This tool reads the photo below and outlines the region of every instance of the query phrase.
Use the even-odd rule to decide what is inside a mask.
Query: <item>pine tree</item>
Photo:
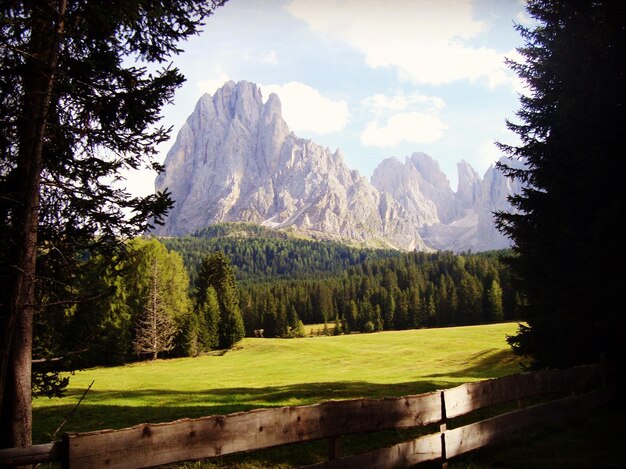
[[[622,172],[623,137],[626,133],[626,33],[626,8],[621,0],[528,0],[527,11],[537,24],[531,28],[517,26],[526,44],[520,51],[525,61],[510,65],[529,86],[529,94],[521,97],[520,123],[508,123],[509,128],[520,137],[520,146],[500,146],[516,161],[498,166],[509,176],[523,182],[524,190],[510,199],[516,211],[496,215],[499,228],[513,240],[515,255],[510,259],[528,301],[521,314],[527,323],[509,341],[516,352],[533,358],[533,368],[562,367],[598,361],[602,353],[616,363],[623,363],[626,353],[623,333],[626,328],[620,277],[611,272],[621,272],[624,263],[622,231],[616,228],[625,211]]]
[[[503,293],[499,283],[494,279],[486,292],[486,312],[490,321],[496,322],[504,320],[503,309]]]
[[[0,414],[2,446],[23,446],[31,443],[31,374],[33,318],[38,296],[37,288],[45,287],[44,279],[37,279],[37,266],[47,262],[65,269],[71,268],[77,250],[98,247],[104,251],[118,240],[136,235],[160,220],[172,203],[166,193],[136,199],[112,184],[123,169],[158,165],[153,159],[159,144],[168,138],[168,129],[157,126],[162,106],[172,99],[174,91],[183,81],[182,74],[170,67],[151,72],[136,63],[162,63],[178,52],[177,43],[198,32],[203,20],[222,2],[182,0],[174,3],[132,0],[121,2],[61,0],[17,1],[0,3],[0,232],[2,239],[0,254]]]
[[[144,309],[144,313],[137,320],[135,326],[135,338],[133,342],[133,348],[136,355],[139,356],[150,355],[153,361],[158,358],[158,353],[170,351],[174,348],[174,340],[177,333],[177,329],[175,324],[167,312],[163,298],[163,293],[160,288],[159,275],[159,269],[156,258],[153,261],[151,276]]]
[[[209,351],[218,347],[218,334],[220,314],[218,297],[215,288],[212,286],[208,286],[205,291],[203,304],[199,305],[198,314],[204,318],[203,324],[204,330],[200,332],[204,350]]]
[[[208,287],[213,287],[217,294],[220,313],[218,327],[218,348],[223,349],[230,348],[244,337],[245,333],[243,321],[239,307],[238,294],[235,277],[231,265],[230,260],[224,253],[218,252],[205,257],[200,267],[195,287],[197,304],[202,304]]]
[[[383,318],[384,330],[390,330],[394,329],[395,316],[396,308],[396,303],[393,291],[389,290],[387,293],[385,300],[384,298]]]
[[[482,287],[479,280],[471,274],[466,273],[461,277],[459,303],[459,316],[462,322],[466,324],[480,324],[484,319],[482,297],[483,299],[483,294]]]

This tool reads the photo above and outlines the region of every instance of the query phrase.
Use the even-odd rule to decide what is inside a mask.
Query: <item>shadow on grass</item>
[[[419,380],[400,383],[382,384],[363,381],[339,381],[304,383],[279,386],[216,388],[197,391],[179,391],[158,389],[138,390],[91,390],[57,437],[63,432],[79,432],[103,429],[117,429],[145,423],[167,422],[183,418],[195,418],[212,415],[222,415],[265,407],[276,407],[314,404],[331,400],[395,397],[425,393],[458,385],[458,378],[464,378],[468,381],[495,377],[508,374],[502,370],[510,366],[511,355],[509,351],[493,352],[489,350],[467,359],[473,365],[459,371],[432,375]],[[66,399],[63,404],[42,406],[34,409],[34,427],[33,438],[36,443],[48,442],[55,431],[72,410],[74,404],[66,404]],[[67,396],[78,402],[83,390],[70,390]]]
[[[265,407],[276,407],[314,404],[331,400],[367,398],[399,397],[407,395],[418,394],[456,385],[458,383],[439,381],[419,381],[391,384],[378,384],[359,381],[346,381],[311,383],[257,388],[245,387],[210,389],[199,391],[178,391],[155,389],[126,391],[122,390],[90,391],[61,432],[79,432],[103,429],[119,429],[143,423],[161,423],[183,418],[195,418],[212,415],[222,415]],[[38,443],[48,442],[56,429],[72,410],[73,405],[64,404],[59,406],[50,405],[34,409],[34,440]],[[68,391],[68,397],[74,397],[78,400],[83,391]]]
[[[450,372],[427,375],[426,378],[465,378],[469,381],[476,379],[487,379],[500,377],[509,374],[520,373],[522,370],[518,357],[512,354],[510,350],[488,349],[467,357],[467,362],[473,364],[456,372]]]

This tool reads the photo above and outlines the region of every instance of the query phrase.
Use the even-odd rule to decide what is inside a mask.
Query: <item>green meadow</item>
[[[166,422],[181,418],[230,413],[258,408],[311,404],[336,399],[389,397],[421,393],[454,386],[467,382],[498,377],[520,372],[520,362],[506,343],[506,335],[514,333],[518,326],[514,323],[332,336],[318,336],[299,339],[244,339],[235,349],[223,354],[204,355],[200,357],[137,363],[119,367],[86,369],[72,376],[66,398],[39,398],[34,401],[34,438],[36,443],[49,442],[61,423],[71,414],[71,419],[56,433],[55,440],[64,432],[126,427],[142,423]],[[524,432],[510,443],[478,451],[451,461],[450,468],[547,468],[619,467],[621,460],[619,419],[607,408],[579,418]],[[172,467],[212,469],[236,468],[241,469],[291,468],[324,460],[327,449],[325,440],[212,459],[208,462],[183,463]],[[355,454],[402,441],[428,431],[422,428],[413,430],[394,430],[342,438],[342,454]],[[76,409],[77,403],[92,382],[92,387]],[[442,467],[435,463],[423,467]]]
[[[68,421],[57,434],[56,439],[65,431],[85,431],[109,428],[122,428],[141,423],[165,422],[181,418],[230,413],[263,407],[303,405],[330,400],[366,397],[376,398],[414,394],[455,386],[461,383],[501,376],[519,372],[519,362],[508,347],[505,337],[517,330],[515,322],[489,325],[332,336],[310,337],[299,339],[245,339],[234,349],[224,354],[136,363],[125,366],[82,370],[72,376],[67,394],[64,398],[39,398],[34,401],[34,440],[38,443],[49,441],[56,430],[69,414],[92,381],[92,387]]]

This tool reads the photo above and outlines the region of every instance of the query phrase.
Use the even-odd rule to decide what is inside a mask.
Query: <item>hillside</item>
[[[215,251],[224,252],[230,259],[239,280],[283,279],[298,279],[338,275],[349,267],[358,265],[365,261],[400,256],[401,252],[396,250],[359,247],[335,241],[319,241],[299,238],[293,233],[280,231],[249,223],[219,223],[196,232],[192,235],[160,238],[167,248],[180,252],[193,283],[198,267],[204,256]]]
[[[335,323],[338,332],[394,330],[428,327],[477,324],[516,319],[519,299],[506,265],[500,258],[509,251],[496,251],[474,254],[454,254],[450,252],[425,253],[421,252],[406,253],[394,250],[376,250],[352,247],[339,243],[298,239],[281,232],[250,224],[232,223],[214,225],[191,236],[161,239],[168,248],[179,252],[184,261],[193,285],[197,270],[203,257],[214,251],[224,252],[231,260],[239,281],[239,301],[247,335],[252,336],[255,330],[264,330],[264,337],[287,337],[297,326],[300,319],[304,324]]]

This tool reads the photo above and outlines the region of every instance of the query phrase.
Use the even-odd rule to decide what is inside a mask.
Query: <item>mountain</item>
[[[513,183],[491,165],[482,179],[468,162],[462,161],[457,164],[458,178],[458,187],[456,193],[451,190],[449,181],[434,159],[423,153],[415,153],[410,157],[406,157],[404,164],[395,158],[389,158],[381,162],[372,175],[372,183],[378,190],[391,194],[408,212],[420,217],[420,234],[425,244],[430,248],[438,250],[450,250],[458,252],[471,250],[475,252],[509,247],[510,241],[496,229],[493,220],[493,211],[512,209],[506,197],[520,190],[518,183]]]
[[[349,240],[363,245],[411,250],[452,249],[458,251],[469,249],[478,250],[506,247],[509,243],[495,231],[489,215],[491,207],[501,207],[512,188],[501,174],[491,168],[482,179],[465,162],[459,163],[459,190],[455,193],[435,160],[423,153],[415,153],[403,163],[393,157],[383,161],[375,171],[371,182],[357,172],[347,167],[339,150],[333,152],[311,141],[297,137],[283,121],[279,97],[272,93],[264,104],[259,86],[245,81],[236,82],[227,83],[213,95],[203,95],[179,133],[165,160],[165,170],[156,179],[156,190],[170,190],[175,204],[164,225],[157,228],[155,234],[167,236],[185,235],[219,222],[250,222],[273,228],[290,230],[317,239]]]

